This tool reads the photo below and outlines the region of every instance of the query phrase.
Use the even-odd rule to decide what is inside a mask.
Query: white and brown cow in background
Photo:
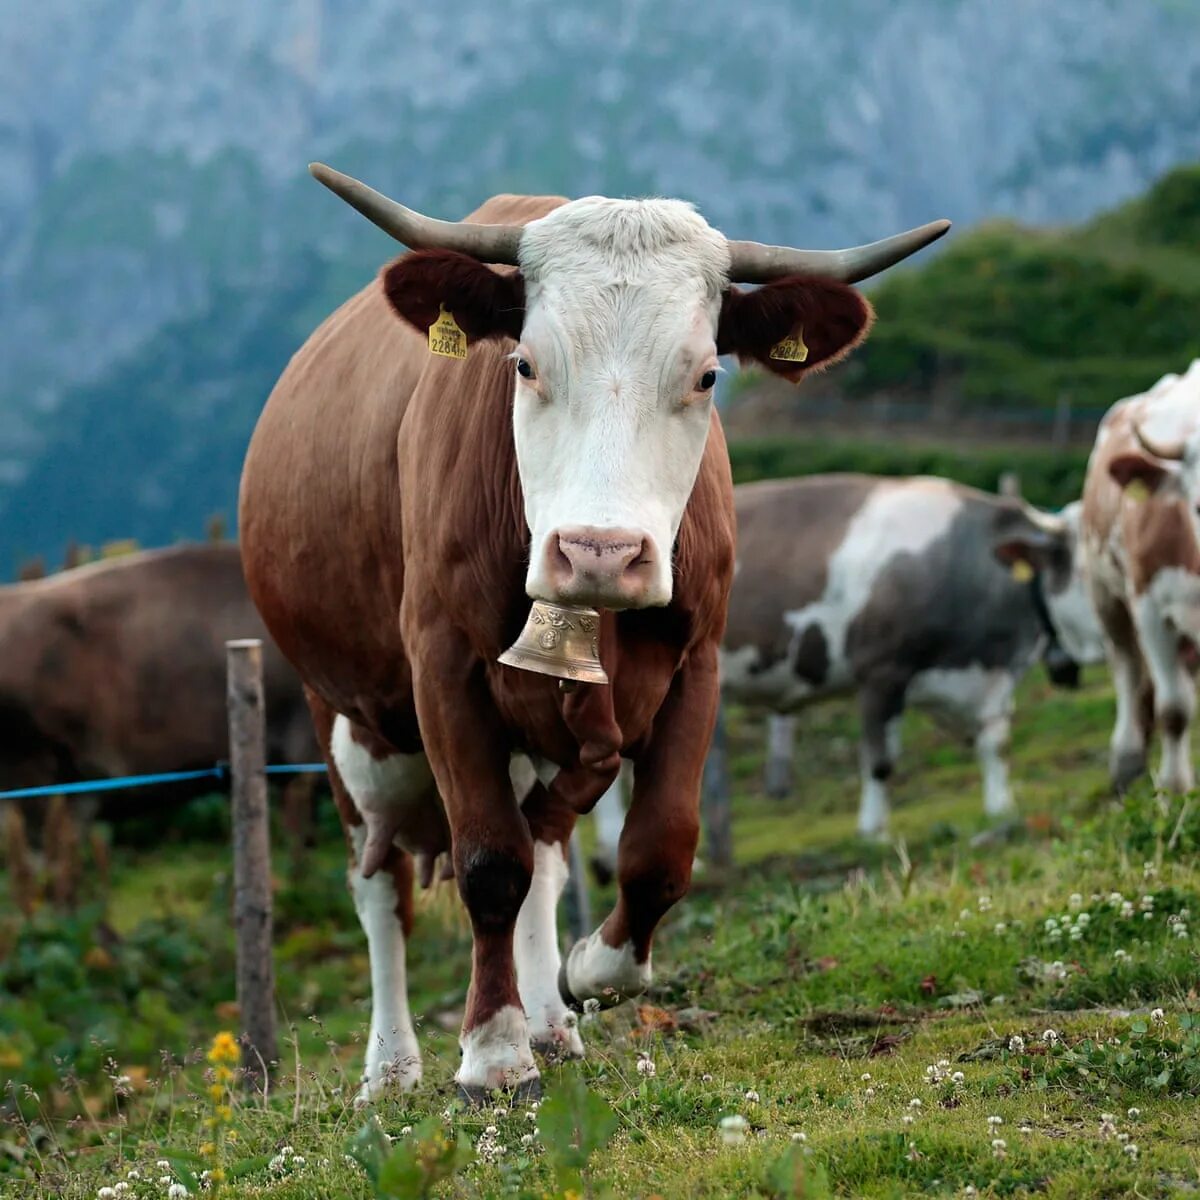
[[[1145,394],[1119,401],[1102,420],[1088,467],[1084,495],[1083,538],[1095,606],[1106,633],[1117,700],[1117,718],[1110,745],[1110,771],[1115,786],[1121,791],[1146,770],[1148,743],[1156,722],[1163,742],[1158,785],[1168,791],[1187,791],[1194,785],[1189,732],[1195,709],[1195,674],[1200,662],[1200,552],[1197,507],[1200,502],[1200,363],[1197,359],[1183,376],[1167,375]]]
[[[320,166],[316,177],[413,250],[330,317],[292,359],[260,418],[243,471],[240,523],[248,583],[270,631],[307,683],[351,849],[351,886],[370,950],[373,1002],[363,1096],[420,1079],[421,1061],[406,999],[405,964],[412,872],[409,853],[447,853],[472,923],[474,948],[457,1083],[474,1100],[496,1087],[537,1088],[533,1045],[561,1055],[583,1052],[567,1002],[620,999],[646,989],[654,927],[689,887],[704,759],[718,704],[718,649],[733,572],[734,520],[728,457],[712,398],[720,353],[755,359],[790,379],[842,355],[866,333],[871,309],[847,283],[874,273],[943,233],[945,222],[867,248],[824,254],[727,241],[686,203],[498,196],[461,224],[426,218]],[[560,972],[554,908],[566,874],[564,850],[578,811],[587,811],[616,775],[622,755],[636,764],[632,803],[620,844],[617,905],[597,931],[574,946]],[[496,662],[523,628],[531,597],[600,608],[599,653],[612,684],[563,691],[556,680]],[[437,348],[466,358],[432,356],[426,334],[446,312],[461,332],[438,337]],[[736,280],[765,284],[754,292],[731,286]]]

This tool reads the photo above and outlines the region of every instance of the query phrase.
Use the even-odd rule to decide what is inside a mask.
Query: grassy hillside
[[[427,1080],[417,1093],[378,1105],[379,1132],[357,1136],[366,1119],[349,1107],[368,1017],[366,952],[343,883],[340,840],[333,831],[300,875],[279,864],[277,959],[286,1048],[283,1075],[265,1106],[234,1099],[220,1157],[243,1173],[223,1194],[313,1200],[323,1196],[726,1197],[1038,1196],[1068,1198],[1189,1196],[1200,1186],[1200,1035],[1192,1023],[1197,1006],[1200,819],[1193,804],[1160,809],[1147,787],[1122,806],[1109,799],[1102,765],[1113,700],[1099,671],[1078,695],[1051,692],[1039,678],[1024,687],[1014,733],[1014,778],[1025,821],[987,836],[972,756],[917,717],[907,718],[893,846],[863,845],[852,837],[856,790],[854,720],[850,707],[826,706],[803,716],[796,767],[802,793],[789,803],[767,801],[758,788],[762,728],[736,713],[731,726],[738,870],[725,881],[705,872],[661,933],[653,995],[584,1022],[589,1057],[580,1070],[547,1070],[548,1101],[534,1119],[502,1102],[482,1114],[458,1109],[450,1086],[469,961],[463,919],[452,891],[422,903],[409,957]],[[105,923],[96,914],[0,924],[0,1068],[12,1120],[0,1139],[0,1193],[85,1200],[138,1172],[124,1195],[141,1200],[214,1160],[199,1155],[212,1111],[199,1064],[212,1036],[234,1022],[228,854],[220,841],[199,841],[196,823],[152,847],[118,852]],[[462,1173],[429,1192],[397,1182],[416,1160],[454,1159],[454,1136],[462,1142]],[[595,1146],[581,1183],[570,1161],[564,1127]],[[376,1167],[391,1156],[377,1187],[345,1150]]]
[[[960,381],[963,397],[971,404],[1053,405],[1065,392],[1078,407],[1106,407],[1119,397],[1145,389],[1166,372],[1182,370],[1200,350],[1200,165],[1171,171],[1144,196],[1079,227],[1061,230],[1032,229],[1004,223],[988,224],[957,238],[945,252],[920,268],[889,274],[872,294],[880,320],[847,376],[847,385],[858,395],[896,388],[925,396],[946,375]]]

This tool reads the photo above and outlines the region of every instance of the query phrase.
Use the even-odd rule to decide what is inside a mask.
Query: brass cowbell
[[[534,599],[527,622],[518,638],[498,659],[500,663],[578,683],[608,684],[609,679],[600,661],[598,648],[600,624],[599,612],[589,607],[560,605]]]

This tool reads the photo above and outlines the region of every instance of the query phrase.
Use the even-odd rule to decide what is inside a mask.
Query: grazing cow
[[[0,791],[74,781],[210,767],[229,756],[224,644],[227,639],[267,635],[245,587],[236,545],[184,545],[104,560],[41,579],[0,587]],[[264,665],[269,752],[273,759],[293,762],[310,760],[317,753],[300,683],[277,651],[267,644]]]
[[[973,739],[983,775],[985,811],[997,816],[1014,810],[1005,758],[1015,686],[1040,652],[1055,684],[1076,685],[1079,666],[1065,646],[1067,615],[1073,628],[1081,625],[1068,524],[1019,502],[935,478],[883,478],[845,474],[751,484],[737,488],[738,562],[721,665],[725,696],[784,714],[833,694],[855,693],[860,706],[862,795],[858,826],[866,836],[884,832],[888,818],[887,782],[897,759],[899,717],[908,703],[929,710],[950,728]],[[1073,630],[1078,651],[1087,652],[1086,639]]]
[[[351,849],[350,884],[370,950],[373,1008],[362,1099],[392,1080],[411,1087],[422,1073],[405,988],[405,938],[411,919],[411,858],[447,852],[473,927],[474,951],[456,1081],[473,1101],[496,1087],[537,1090],[532,1044],[558,1055],[583,1053],[568,1002],[629,997],[648,986],[653,929],[689,886],[701,774],[718,698],[718,649],[733,570],[734,528],[729,462],[711,398],[721,352],[758,360],[790,379],[842,355],[865,335],[871,310],[848,284],[900,259],[944,230],[944,222],[870,247],[830,255],[728,241],[683,202],[497,196],[462,223],[431,221],[320,165],[313,174],[412,250],[327,320],[294,357],[263,411],[244,466],[239,519],[248,583],[268,626],[307,684]],[[574,946],[560,972],[554,917],[572,824],[614,779],[622,753],[636,762],[632,806],[621,843],[618,904],[598,930]],[[529,598],[599,609],[598,652],[611,684],[563,690],[553,678],[497,663],[529,615]],[[730,280],[765,283],[742,292]]]
[[[1124,790],[1146,767],[1147,745],[1156,721],[1163,741],[1158,786],[1169,791],[1188,791],[1193,785],[1189,730],[1195,707],[1195,674],[1200,662],[1200,547],[1197,510],[1200,499],[1200,359],[1182,376],[1168,374],[1146,393],[1117,402],[1101,422],[1087,470],[1084,494],[1083,539],[1094,603],[1106,635],[1117,700],[1117,717],[1110,745],[1110,773],[1117,790]]]

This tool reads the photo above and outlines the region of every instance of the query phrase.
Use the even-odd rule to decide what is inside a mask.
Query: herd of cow
[[[316,178],[410,249],[314,332],[289,364],[266,405],[248,451],[240,496],[241,549],[186,547],[95,564],[0,591],[0,788],[209,765],[226,749],[222,642],[230,636],[269,636],[267,687],[272,758],[306,760],[314,728],[350,848],[350,888],[369,945],[373,1008],[361,1097],[419,1081],[422,1063],[408,1006],[405,968],[415,878],[456,877],[475,941],[456,1081],[473,1100],[500,1086],[525,1094],[539,1086],[534,1050],[553,1057],[583,1054],[573,1010],[592,998],[606,1005],[647,988],[654,928],[688,887],[699,830],[699,786],[721,694],[775,713],[774,740],[790,744],[789,712],[828,695],[855,694],[861,715],[862,833],[883,831],[904,706],[927,707],[977,747],[988,814],[1013,809],[1005,755],[1017,682],[1040,655],[1054,683],[1073,685],[1080,663],[1110,658],[1119,703],[1111,767],[1118,788],[1142,773],[1154,724],[1163,738],[1162,787],[1191,786],[1188,735],[1200,649],[1200,365],[1116,406],[1101,425],[1082,501],[1055,515],[944,480],[835,475],[734,487],[712,393],[724,354],[795,380],[844,356],[868,333],[872,309],[852,285],[907,257],[946,231],[942,221],[851,251],[817,252],[728,240],[682,202],[498,196],[462,223],[432,220],[318,165]],[[561,961],[555,919],[573,825],[602,800],[615,838],[616,907]],[[531,600],[596,609],[595,648],[610,683],[571,685],[496,661],[522,631]],[[633,768],[628,814],[614,800],[623,760]]]

